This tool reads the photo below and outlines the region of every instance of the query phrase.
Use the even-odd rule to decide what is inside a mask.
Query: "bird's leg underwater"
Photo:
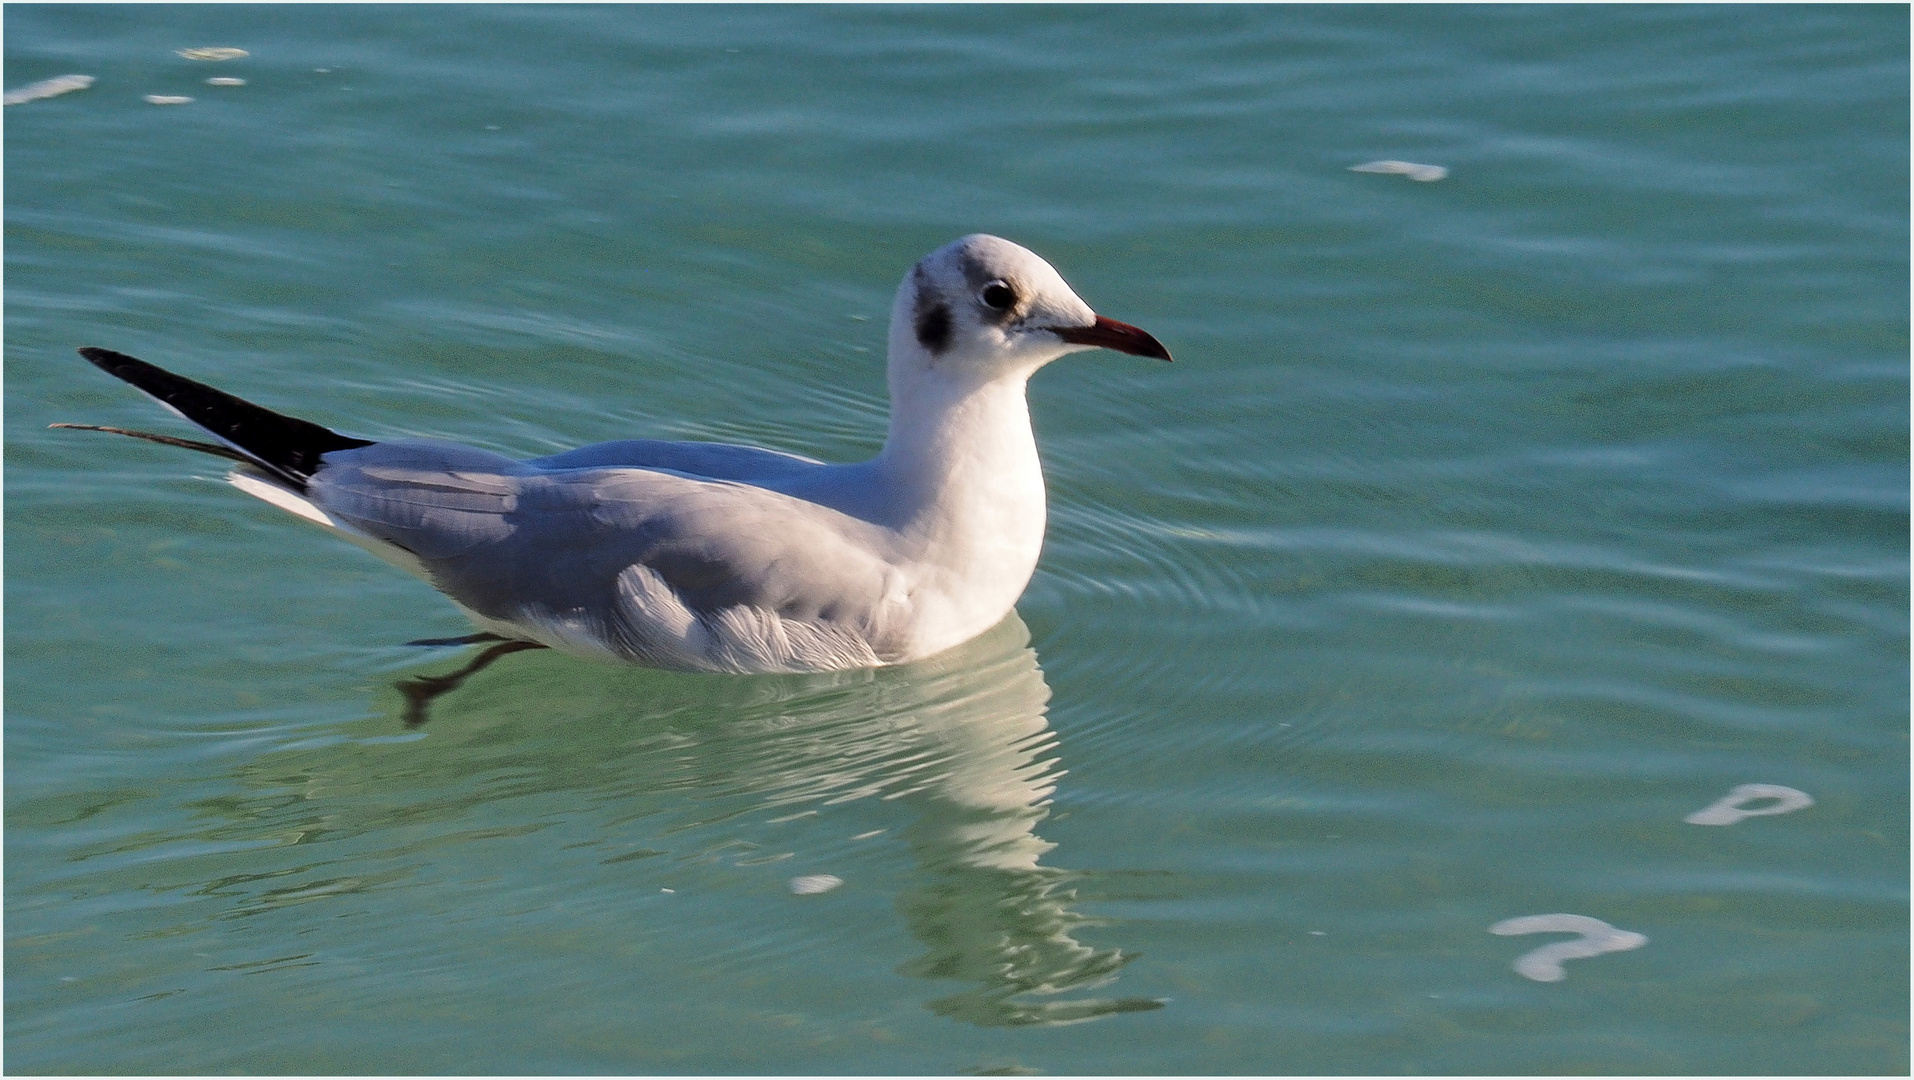
[[[516,640],[505,640],[483,651],[459,670],[444,675],[415,677],[401,680],[394,685],[407,700],[404,721],[407,728],[418,728],[428,720],[427,710],[433,701],[458,687],[469,677],[504,656],[514,652],[547,648],[543,644]]]
[[[489,632],[480,632],[458,637],[421,639],[405,642],[409,646],[454,646],[487,642],[501,642],[512,640]]]
[[[117,434],[166,445],[193,450],[249,464],[254,463],[254,459],[228,447],[196,440],[181,439],[176,437],[107,426],[67,423],[52,423],[48,428],[96,431]]]
[[[508,639],[486,631],[458,637],[415,640],[406,644],[420,646],[453,646],[491,642],[499,643],[482,652],[460,670],[441,676],[408,678],[395,684],[406,700],[405,723],[408,728],[420,727],[429,718],[427,712],[432,701],[460,686],[468,677],[509,653],[547,647],[537,643]],[[223,445],[107,426],[55,422],[51,428],[106,432],[214,455],[247,464],[259,464],[252,456]]]

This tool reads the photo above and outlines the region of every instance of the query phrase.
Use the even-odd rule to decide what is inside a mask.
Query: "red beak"
[[[1054,327],[1051,331],[1066,342],[1105,348],[1130,354],[1171,361],[1171,354],[1155,337],[1137,327],[1098,315],[1094,325],[1087,327]]]

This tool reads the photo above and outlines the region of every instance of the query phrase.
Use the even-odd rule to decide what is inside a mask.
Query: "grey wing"
[[[618,467],[661,469],[707,478],[755,481],[801,472],[822,464],[812,459],[762,448],[726,444],[648,440],[622,440],[591,445],[527,462],[530,467],[542,470]]]
[[[804,670],[875,665],[891,659],[904,647],[892,631],[891,608],[901,591],[882,530],[829,509],[746,484],[698,479],[640,469],[539,470],[477,451],[432,444],[389,444],[329,456],[311,491],[317,504],[353,527],[413,553],[434,585],[480,617],[533,630],[539,639],[666,666],[739,670]]]
[[[480,449],[427,440],[388,441],[326,455],[323,466],[308,482],[307,497],[322,510],[373,538],[403,549],[429,565],[505,539],[510,535],[523,481],[532,472],[521,463]]]

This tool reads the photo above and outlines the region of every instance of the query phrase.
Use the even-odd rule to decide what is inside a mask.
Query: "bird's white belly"
[[[634,661],[671,669],[737,673],[794,673],[869,668],[921,659],[960,645],[996,625],[1011,611],[1022,585],[1012,590],[1005,581],[992,590],[950,590],[944,582],[924,583],[911,590],[901,578],[878,612],[856,622],[791,619],[762,608],[740,605],[700,614],[689,609],[671,586],[647,567],[633,565],[618,578],[620,627],[596,625],[581,614],[525,610],[507,624],[467,611],[478,626],[503,636],[524,637],[573,654],[600,659]]]
[[[618,576],[617,619],[611,624],[585,617],[584,613],[526,609],[507,622],[467,612],[476,624],[501,636],[524,637],[569,653],[600,659],[631,661],[680,670],[740,673],[795,673],[876,667],[900,658],[883,658],[872,642],[849,626],[826,622],[783,618],[774,612],[748,605],[737,605],[702,614],[693,612],[660,576],[648,568],[637,564]]]
[[[925,573],[910,592],[909,609],[908,660],[930,656],[964,643],[997,625],[1012,611],[1034,571],[1038,542],[1026,545],[1028,550],[1002,553],[1007,557],[961,574],[937,569]]]

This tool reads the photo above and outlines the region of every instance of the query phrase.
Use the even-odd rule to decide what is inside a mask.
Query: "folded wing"
[[[550,467],[550,460],[525,464],[477,449],[433,442],[389,442],[327,455],[326,467],[308,481],[311,501],[345,525],[412,554],[432,583],[474,614],[559,647],[586,648],[652,664],[707,670],[764,671],[870,666],[902,656],[900,605],[908,604],[907,589],[887,558],[892,538],[877,526],[749,484],[629,467]]]

